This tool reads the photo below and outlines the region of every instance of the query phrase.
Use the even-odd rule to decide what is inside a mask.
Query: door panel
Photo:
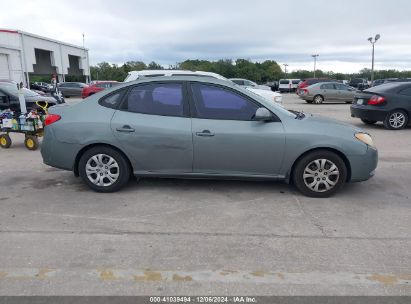
[[[262,106],[256,101],[247,96],[243,96],[240,92],[217,85],[192,83],[191,87],[192,97],[192,109],[194,113],[192,121],[194,158],[193,163],[193,172],[199,174],[219,174],[227,176],[244,175],[267,175],[274,176],[279,174],[284,153],[285,137],[282,123],[278,120],[269,122],[253,121],[257,109]]]
[[[183,117],[172,117],[134,113],[122,111],[116,111],[111,122],[111,128],[120,145],[132,159],[135,171],[160,172],[165,174],[180,173],[192,173],[192,167],[193,152],[192,145],[191,119]]]
[[[112,119],[111,128],[123,149],[133,158],[135,172],[147,173],[154,172],[168,174],[192,173],[193,152],[192,139],[191,118],[187,116],[186,109],[188,108],[183,83],[166,83],[147,83],[134,86],[130,89],[121,105],[121,109],[116,111]]]
[[[284,154],[285,140],[284,130],[281,122],[269,122],[247,121],[200,119],[193,118],[192,122],[194,151],[193,170],[194,173],[230,175],[275,175],[279,174]]]

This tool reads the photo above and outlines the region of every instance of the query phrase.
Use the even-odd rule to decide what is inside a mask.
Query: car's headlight
[[[274,101],[278,103],[281,103],[282,101],[282,96],[274,96]]]
[[[371,147],[375,147],[372,137],[368,134],[366,133],[362,133],[360,132],[355,134],[355,137],[362,142]]]

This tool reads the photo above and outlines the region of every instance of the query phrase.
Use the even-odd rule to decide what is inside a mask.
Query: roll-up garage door
[[[5,54],[0,54],[0,79],[9,79],[10,75],[9,71],[8,56]]]

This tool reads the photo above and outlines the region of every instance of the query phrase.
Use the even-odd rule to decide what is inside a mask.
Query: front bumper
[[[368,147],[365,155],[350,155],[348,158],[350,163],[351,169],[351,175],[350,182],[358,182],[367,180],[374,176],[378,163],[378,152],[375,148]]]
[[[379,109],[374,107],[370,108],[369,106],[364,106],[352,105],[350,108],[352,118],[353,117],[373,121],[384,121],[385,117],[386,117],[387,111],[383,109]]]

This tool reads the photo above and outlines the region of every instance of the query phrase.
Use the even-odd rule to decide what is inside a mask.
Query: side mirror
[[[254,120],[257,121],[271,121],[273,120],[273,116],[272,113],[265,108],[261,108],[263,107],[257,109],[255,114],[254,116]]]

